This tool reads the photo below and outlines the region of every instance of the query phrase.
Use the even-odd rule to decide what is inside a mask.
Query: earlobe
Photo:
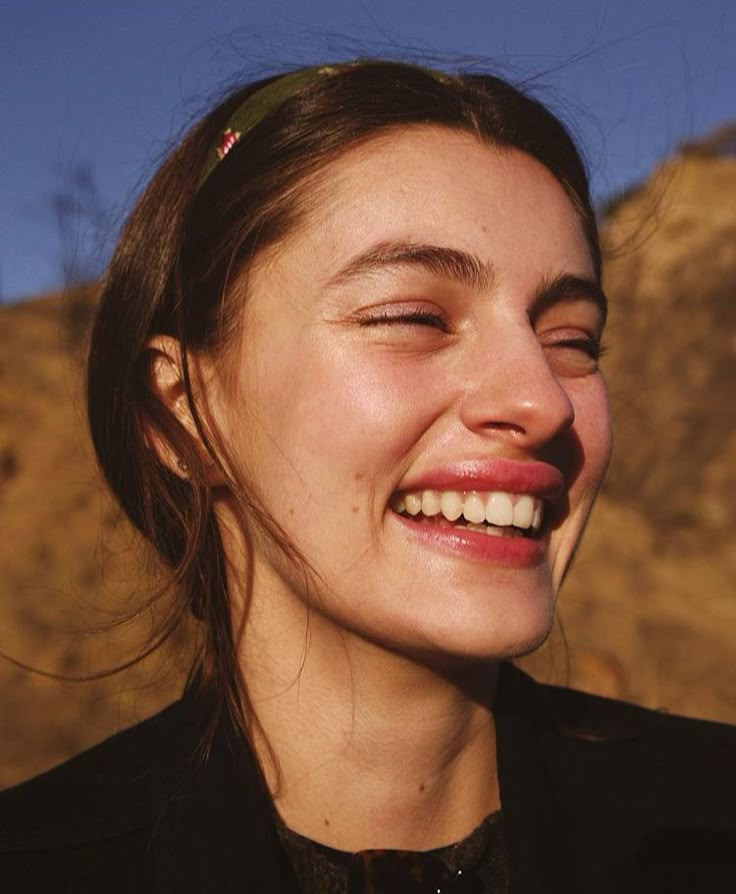
[[[208,473],[219,479],[216,466],[204,445],[190,406],[187,391],[182,348],[178,340],[170,336],[158,335],[149,340],[146,349],[148,355],[147,372],[147,384],[162,411],[160,423],[150,417],[146,424],[145,436],[150,448],[161,463],[180,478],[187,479],[191,477],[194,458],[198,458]],[[213,485],[219,482],[212,480],[205,483]]]

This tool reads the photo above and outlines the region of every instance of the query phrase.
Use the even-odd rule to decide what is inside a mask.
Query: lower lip
[[[547,554],[548,538],[546,534],[533,538],[517,536],[512,537],[494,536],[457,527],[440,527],[434,524],[418,522],[392,511],[391,515],[415,538],[433,547],[446,552],[507,567],[517,567],[521,568],[537,566],[543,562]]]

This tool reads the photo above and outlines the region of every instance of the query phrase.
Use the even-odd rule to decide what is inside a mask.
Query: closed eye
[[[604,348],[599,338],[592,334],[556,332],[547,334],[539,340],[548,358],[550,365],[560,376],[571,377],[577,377],[589,375],[595,373],[599,367],[599,360],[604,352]]]
[[[597,361],[606,353],[606,347],[603,343],[596,339],[591,337],[579,337],[581,338],[567,339],[552,343],[549,347],[560,347],[583,351],[591,358]]]
[[[425,311],[414,311],[397,314],[388,310],[379,312],[361,320],[361,326],[369,326],[390,325],[394,324],[410,326],[423,326],[435,328],[443,332],[449,332],[449,326],[445,317],[438,313]]]

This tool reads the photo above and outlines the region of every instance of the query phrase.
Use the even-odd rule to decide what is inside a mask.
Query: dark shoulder
[[[168,891],[200,893],[229,890],[268,891],[280,889],[269,882],[282,872],[271,846],[270,805],[262,804],[256,761],[226,716],[220,717],[209,736],[218,709],[208,693],[191,687],[180,701],[152,718],[109,739],[50,772],[0,794],[0,891],[22,894],[69,891],[114,894]]]
[[[502,676],[503,706],[521,744],[531,739],[536,743],[532,753],[541,771],[534,778],[553,807],[551,814],[566,829],[582,863],[592,862],[627,892],[724,890],[723,877],[734,878],[736,846],[736,728],[723,723],[688,718],[566,688],[537,683],[514,667]]]
[[[51,770],[0,793],[0,855],[14,852],[83,846],[96,842],[134,839],[136,831],[149,827],[167,799],[171,797],[176,788],[178,775],[191,754],[193,737],[190,720],[180,701],[148,719],[119,733]]]
[[[598,805],[631,826],[656,820],[736,829],[736,727],[722,723],[684,717],[566,688],[538,683],[514,666],[506,666],[501,678],[502,710],[519,719],[513,723],[526,724],[527,734],[538,738],[543,752],[570,796],[581,804]]]
[[[700,749],[711,755],[722,754],[733,759],[736,742],[736,727],[725,723],[682,716],[560,686],[538,684],[549,709],[549,716],[560,730],[573,734],[579,740],[602,744],[638,742],[641,747],[656,746],[661,755],[662,750],[676,753],[683,751],[694,756]]]
[[[646,847],[659,848],[659,835],[669,848],[685,848],[689,854],[703,847],[726,854],[736,843],[736,727],[723,723],[685,717],[560,687],[543,686],[543,698],[548,707],[550,749],[562,775],[591,814],[602,816],[611,836],[631,841],[647,842]]]

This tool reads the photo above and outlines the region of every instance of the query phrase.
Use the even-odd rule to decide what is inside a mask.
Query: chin
[[[538,649],[549,636],[554,622],[554,599],[541,600],[537,597],[530,599],[525,605],[523,599],[510,611],[488,611],[483,618],[474,617],[469,611],[464,619],[457,618],[446,620],[444,626],[438,621],[438,628],[431,631],[425,631],[424,644],[417,650],[424,660],[443,664],[458,665],[464,663],[486,663],[522,657]]]

